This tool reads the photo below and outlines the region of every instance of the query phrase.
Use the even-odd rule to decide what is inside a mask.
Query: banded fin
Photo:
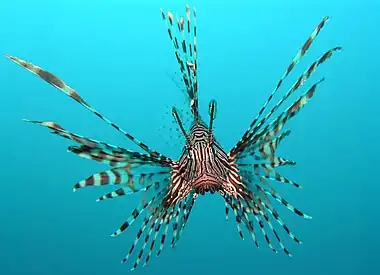
[[[179,227],[179,231],[176,238],[175,243],[179,243],[178,242],[185,228],[192,210],[194,206],[196,200],[198,196],[196,193],[190,193],[192,194],[191,196],[189,195],[186,201],[186,209],[185,207],[184,212],[183,221],[182,219]]]
[[[288,249],[285,246],[281,240],[277,232],[274,228],[267,214],[262,210],[260,210],[260,212],[262,216],[265,220],[268,226],[269,226],[278,242],[278,243],[283,251],[290,257],[292,257],[292,255]],[[295,238],[291,238],[297,241],[297,243],[301,244],[301,242],[293,236],[290,236]]]
[[[78,143],[82,145],[81,147],[69,147],[69,151],[90,159],[93,159],[98,161],[105,162],[112,166],[117,164],[111,162],[106,161],[101,157],[99,157],[99,154],[103,154],[103,156],[120,160],[120,162],[128,162],[128,159],[134,159],[144,161],[150,161],[150,164],[158,164],[166,167],[170,165],[169,162],[159,160],[149,155],[136,152],[119,147],[103,142],[88,138],[68,131],[55,122],[47,122],[34,120],[30,120],[24,119],[24,121],[42,126],[50,129],[55,134]],[[92,156],[88,155],[92,153]]]
[[[318,66],[322,64],[331,57],[334,52],[337,51],[341,50],[341,47],[336,47],[332,49],[323,54],[319,59],[313,62],[310,66],[298,79],[288,91],[284,96],[271,110],[259,123],[252,131],[249,135],[247,139],[249,140],[255,135],[257,130],[263,125],[286,100],[306,82],[312,74],[316,70]],[[270,136],[273,136],[277,134],[277,132],[273,132],[275,133]]]
[[[259,248],[259,244],[256,238],[252,221],[251,221],[246,212],[243,205],[241,204],[239,200],[228,195],[224,196],[225,201],[233,211],[237,220],[243,221],[243,222],[250,233],[252,239],[257,247]],[[241,237],[244,241],[243,234],[240,228],[238,228],[238,232]]]
[[[155,182],[147,185],[145,187],[139,186],[138,190],[134,184],[134,182],[130,181],[131,182],[128,182],[126,187],[122,187],[114,191],[108,193],[102,196],[97,199],[97,202],[122,196],[128,195],[134,193],[145,191],[147,191],[152,188],[160,189],[160,187],[162,187],[160,182],[158,181]]]
[[[196,21],[196,12],[195,7],[192,11],[187,4],[186,6],[186,17],[181,17],[174,22],[174,18],[173,13],[169,11],[166,14],[162,8],[161,11],[162,19],[166,22],[169,37],[172,42],[176,59],[179,65],[182,78],[184,84],[190,101],[190,108],[193,114],[195,120],[199,120],[198,103],[198,92],[197,69],[198,68],[197,57],[196,34],[197,34]],[[178,32],[181,36],[181,40],[175,32],[175,23],[177,26]]]
[[[252,137],[257,131],[282,103],[284,101],[306,81],[315,70],[318,66],[330,58],[333,52],[341,49],[341,47],[336,47],[332,49],[327,52],[320,58],[311,65],[308,70],[304,73],[283,98],[256,126],[258,120],[264,112],[268,104],[272,101],[273,97],[280,87],[285,79],[290,73],[296,65],[306,53],[309,48],[327,21],[329,17],[324,17],[320,23],[315,29],[301,48],[295,57],[290,64],[265,103],[260,110],[258,114],[252,122],[237,144],[231,149],[230,154],[233,157],[240,153],[242,153],[247,146],[247,143],[252,142]]]
[[[234,203],[232,199],[230,199],[229,202],[230,207],[231,207],[233,212],[234,212],[236,220],[236,225],[239,235],[242,240],[244,240],[244,237],[243,232],[240,226],[242,219],[242,217],[238,211],[239,210],[235,204]]]
[[[300,244],[302,243],[290,230],[288,227],[281,218],[280,216],[274,208],[269,204],[261,200],[258,200],[261,205],[264,206],[265,210],[269,212],[277,222],[284,230],[289,236],[292,239],[297,243]],[[285,252],[287,254],[288,254],[286,250]]]
[[[146,229],[149,223],[154,223],[154,221],[161,206],[157,206],[152,212],[152,214],[147,216],[144,220],[136,236],[135,240],[130,249],[127,255],[123,258],[122,263],[123,263],[127,262],[130,257],[131,256],[139,241],[140,240],[143,233]]]
[[[156,218],[152,223],[148,231],[145,236],[144,243],[141,248],[139,253],[131,269],[131,271],[135,270],[139,264],[142,258],[152,233],[154,229],[155,229],[155,231],[159,231],[160,230],[160,226],[162,219],[162,215],[161,213],[160,217]],[[156,227],[156,229],[155,228]]]
[[[159,200],[160,202],[165,195],[165,193],[167,190],[166,186],[164,189],[159,192],[148,201],[143,200],[133,211],[129,218],[110,236],[114,237],[117,236],[124,232],[127,228],[133,224],[136,219],[140,216],[140,214],[144,212],[146,208],[154,203],[158,200]]]
[[[164,232],[163,232],[161,236],[160,245],[158,250],[156,254],[156,257],[158,257],[161,253],[163,249],[165,242],[166,241],[169,228],[170,222],[172,218],[173,210],[168,218],[166,219]]]
[[[265,190],[260,186],[256,184],[256,186],[260,191],[273,197],[274,199],[282,204],[291,211],[296,214],[306,219],[312,219],[312,217],[304,213],[296,208],[283,198],[277,193],[275,192],[270,192],[266,190]]]
[[[167,217],[170,215],[167,211],[160,219],[158,224],[156,225],[154,235],[152,240],[151,243],[149,250],[147,254],[144,262],[143,267],[147,265],[151,257],[151,255],[155,247],[157,238],[162,227],[162,225]]]
[[[183,202],[179,202],[178,206],[177,207],[177,211],[176,209],[175,214],[173,218],[175,220],[173,224],[173,235],[171,245],[172,249],[173,247],[174,249],[175,245],[179,230],[179,220],[181,211],[182,203]]]
[[[313,84],[307,92],[302,95],[290,106],[282,113],[262,130],[256,135],[259,137],[263,135],[263,133],[267,133],[268,131],[273,132],[272,135],[274,135],[282,130],[283,126],[300,111],[309,100],[313,97],[315,92],[317,88],[325,79],[323,78],[317,82]]]
[[[159,159],[163,161],[169,161],[169,159],[163,155],[155,151],[154,151],[145,144],[134,137],[112,122],[102,115],[95,109],[84,100],[74,89],[69,86],[62,80],[56,76],[40,67],[14,56],[6,55],[9,59],[32,73],[61,91],[87,109],[93,113],[102,120],[109,124],[119,132],[153,157]]]
[[[306,53],[315,39],[318,35],[320,31],[328,20],[329,19],[326,15],[314,30],[293,59],[285,71],[272,92],[265,103],[260,110],[250,125],[247,130],[243,135],[240,141],[231,151],[235,155],[237,150],[243,143],[248,137],[253,128],[260,117],[264,112],[268,104],[270,103],[274,96],[281,86],[283,82],[293,69],[295,66],[302,58]]]
[[[250,175],[265,179],[270,179],[268,180],[276,181],[291,185],[297,188],[302,188],[302,185],[299,184],[283,176],[278,172],[271,168],[273,168],[273,167],[267,164],[240,164],[241,167],[253,167],[255,172],[244,169],[241,169],[242,172],[250,174]],[[259,172],[261,167],[264,171],[265,172],[263,174]]]

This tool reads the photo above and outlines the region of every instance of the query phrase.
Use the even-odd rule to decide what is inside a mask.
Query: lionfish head
[[[208,127],[200,118],[194,120],[189,132],[186,132],[180,119],[176,108],[173,108],[173,115],[181,130],[186,140],[186,144],[181,157],[175,164],[172,171],[172,187],[170,192],[171,204],[184,199],[192,192],[203,195],[209,192],[213,194],[218,191],[222,195],[226,194],[235,195],[237,191],[237,187],[240,181],[240,177],[236,166],[216,140],[213,133],[213,122],[215,118],[216,108],[216,103],[213,99],[209,104],[210,122]]]

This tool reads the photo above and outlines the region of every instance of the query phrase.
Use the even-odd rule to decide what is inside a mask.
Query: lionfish
[[[172,12],[161,11],[180,71],[180,75],[190,104],[191,126],[186,130],[176,107],[172,107],[172,114],[185,140],[185,144],[179,160],[174,160],[154,150],[106,118],[80,96],[77,92],[58,77],[40,67],[8,54],[8,58],[44,80],[70,97],[121,133],[145,152],[137,152],[85,137],[69,131],[54,122],[27,120],[29,122],[49,128],[52,133],[77,143],[77,145],[68,147],[68,151],[85,158],[108,164],[111,169],[95,174],[75,184],[74,190],[90,186],[117,185],[117,189],[102,196],[97,201],[101,201],[139,192],[145,193],[149,199],[143,199],[126,220],[111,236],[118,236],[133,224],[145,210],[145,215],[132,246],[122,262],[127,262],[140,241],[143,241],[132,270],[138,266],[145,254],[144,265],[147,264],[153,252],[159,256],[170,233],[172,248],[176,245],[184,231],[195,202],[200,195],[218,193],[225,200],[225,212],[227,221],[230,209],[234,214],[239,235],[243,238],[243,226],[251,236],[255,244],[258,248],[257,229],[261,231],[267,245],[275,252],[280,249],[289,256],[293,256],[283,243],[273,224],[277,223],[295,243],[302,243],[290,230],[273,206],[272,201],[277,201],[296,214],[307,219],[312,218],[293,206],[289,202],[279,195],[269,181],[275,181],[301,188],[299,184],[281,175],[276,168],[295,165],[295,161],[289,160],[277,155],[276,150],[283,139],[290,134],[290,130],[282,131],[284,126],[312,97],[324,78],[316,82],[292,104],[275,118],[271,118],[281,105],[305,83],[317,68],[342,47],[335,47],[327,51],[307,68],[278,102],[263,116],[265,111],[285,79],[306,53],[329,18],[325,16],[308,38],[289,65],[267,100],[240,139],[230,151],[226,152],[214,136],[213,126],[216,116],[217,103],[213,99],[209,104],[209,114],[208,125],[201,117],[198,107],[197,54],[197,45],[196,8],[191,9],[186,4],[186,15],[175,19]]]

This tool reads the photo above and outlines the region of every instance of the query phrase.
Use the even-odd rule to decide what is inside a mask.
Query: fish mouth
[[[193,181],[193,188],[194,189],[196,193],[203,195],[208,192],[214,193],[221,189],[221,185],[219,179],[213,175],[205,174],[202,175]]]

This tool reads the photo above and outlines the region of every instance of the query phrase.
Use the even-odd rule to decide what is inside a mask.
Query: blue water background
[[[245,241],[240,241],[232,215],[229,224],[225,223],[223,201],[216,196],[203,197],[198,200],[182,239],[175,249],[165,248],[159,259],[153,258],[148,267],[137,269],[134,274],[290,274],[294,275],[365,274],[380,274],[379,262],[380,228],[378,197],[380,190],[379,176],[379,127],[380,1],[308,1],[304,0],[230,1],[199,0],[188,3],[197,7],[199,67],[199,87],[201,110],[206,119],[208,100],[215,98],[218,102],[218,112],[215,126],[218,139],[226,149],[231,148],[241,136],[306,38],[325,15],[332,17],[303,60],[284,84],[283,93],[309,64],[331,47],[340,45],[345,48],[319,69],[305,87],[325,76],[326,80],[319,88],[315,96],[288,126],[293,132],[281,146],[282,155],[297,161],[297,166],[284,169],[284,174],[305,186],[300,190],[274,182],[284,197],[313,217],[311,222],[295,216],[275,203],[289,226],[304,242],[296,246],[284,233],[282,238],[294,255],[292,259],[272,253],[260,236],[261,248],[257,250],[247,234]],[[107,169],[104,165],[79,158],[66,152],[69,142],[49,134],[47,130],[22,122],[23,118],[57,122],[72,131],[132,149],[137,148],[113,129],[61,93],[5,58],[0,58],[1,183],[0,203],[0,275],[128,274],[130,266],[119,264],[134,239],[137,225],[116,239],[109,236],[126,218],[139,200],[139,195],[96,204],[95,200],[100,193],[92,188],[72,194],[72,185],[92,174]],[[175,104],[186,109],[183,95],[166,74],[178,72],[178,67],[158,8],[169,9],[180,15],[184,14],[184,1],[111,0],[103,1],[0,0],[0,52],[10,54],[35,63],[61,77],[101,112],[155,149],[177,158],[183,141],[174,130],[169,108]]]

